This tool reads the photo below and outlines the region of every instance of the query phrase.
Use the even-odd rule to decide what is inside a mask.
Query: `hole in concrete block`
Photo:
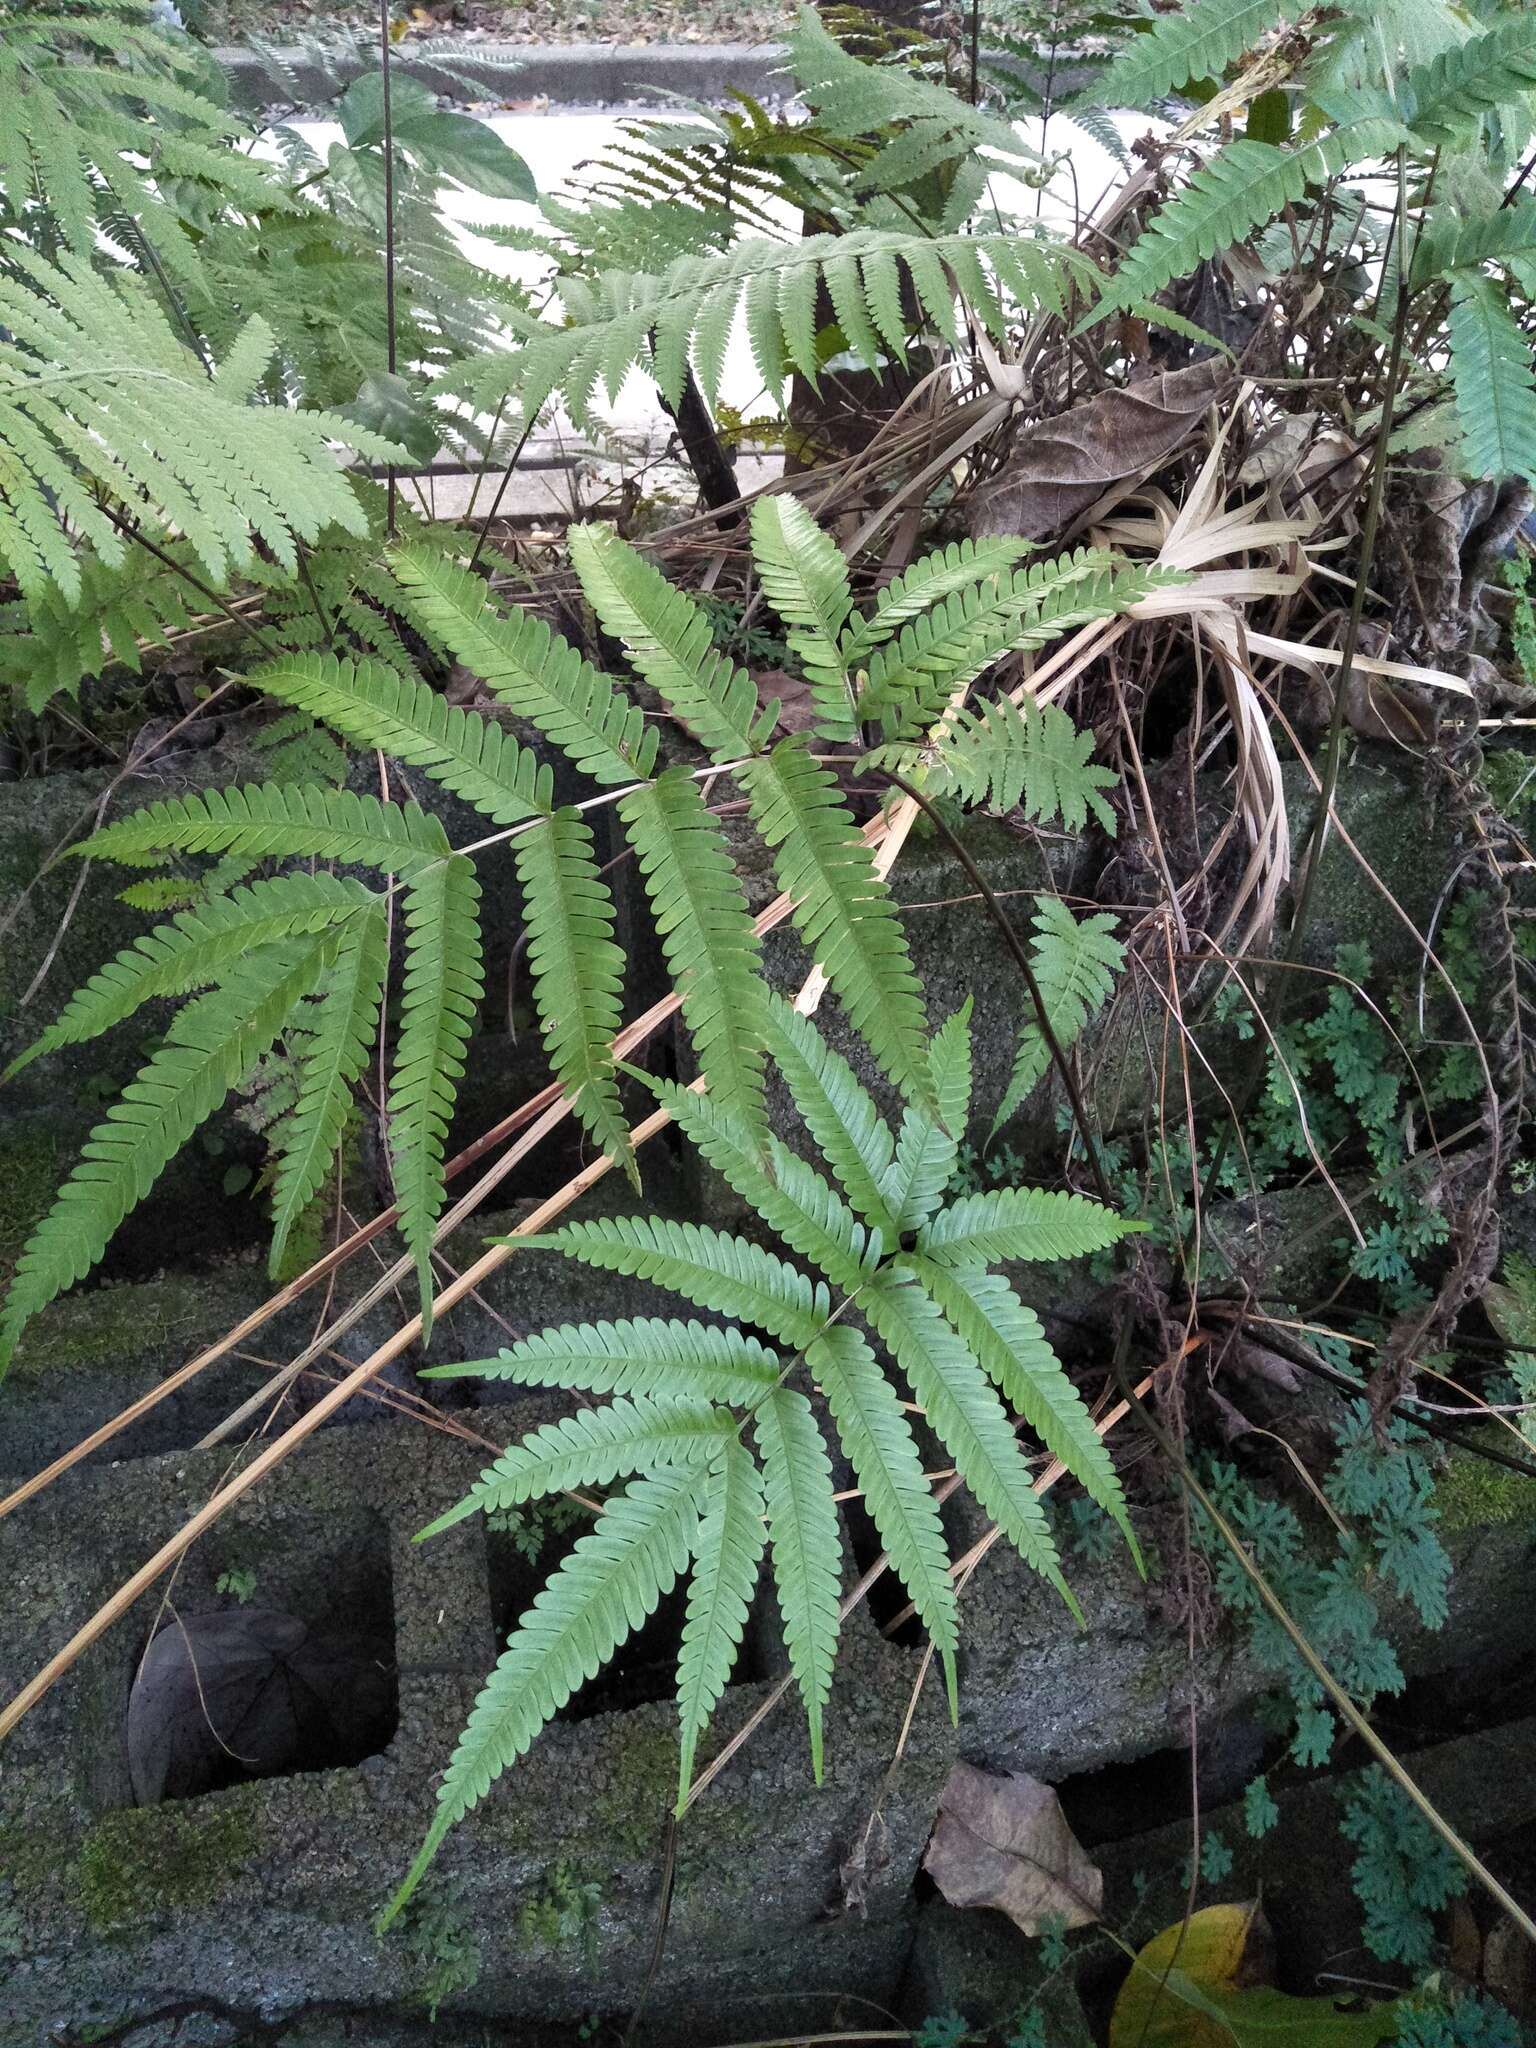
[[[914,1614],[892,1629],[895,1618],[911,1605],[909,1596],[897,1572],[887,1569],[872,1583],[867,1596],[868,1612],[876,1627],[894,1643],[905,1648],[921,1647],[928,1639],[921,1623]],[[882,1556],[884,1545],[862,1499],[854,1498],[841,1503],[845,1527],[857,1574],[861,1576]]]
[[[1191,1762],[1188,1748],[1169,1747],[1131,1761],[1114,1763],[1069,1777],[1056,1787],[1069,1825],[1085,1847],[1121,1840],[1188,1818],[1191,1804]],[[1265,1733],[1256,1721],[1240,1719],[1202,1727],[1198,1756],[1199,1790],[1202,1809],[1208,1811],[1240,1795],[1244,1786],[1266,1766]]]
[[[376,1516],[278,1515],[244,1525],[233,1521],[190,1562],[177,1588],[175,1604],[150,1642],[134,1677],[127,1708],[128,1765],[134,1800],[140,1805],[190,1797],[255,1779],[350,1767],[386,1748],[398,1722],[392,1595],[387,1530]]]

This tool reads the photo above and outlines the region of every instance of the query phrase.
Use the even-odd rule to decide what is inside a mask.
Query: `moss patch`
[[[1443,1530],[1448,1533],[1526,1522],[1536,1525],[1536,1484],[1522,1475],[1470,1453],[1456,1454],[1437,1482],[1434,1497]]]
[[[257,1837],[251,1813],[235,1804],[212,1808],[179,1804],[113,1813],[98,1823],[82,1845],[78,1861],[79,1895],[88,1921],[97,1931],[106,1932],[159,1916],[167,1909],[202,1905],[218,1897],[256,1849]]]
[[[9,1125],[5,1140],[5,1173],[0,1183],[0,1285],[8,1284],[14,1270],[14,1264],[35,1225],[45,1213],[63,1177],[63,1163],[56,1131],[39,1123],[34,1129],[19,1122]]]

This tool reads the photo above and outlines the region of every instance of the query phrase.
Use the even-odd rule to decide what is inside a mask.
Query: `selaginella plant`
[[[398,900],[405,965],[386,1115],[401,1229],[419,1270],[425,1333],[430,1334],[433,1232],[444,1189],[444,1141],[483,986],[475,863],[430,812],[326,784],[251,784],[163,800],[92,835],[76,852],[152,869],[177,856],[217,855],[210,892],[106,963],[14,1065],[96,1037],[156,998],[189,996],[155,1052],[88,1140],[84,1156],[23,1252],[0,1319],[0,1368],[30,1317],[99,1261],[114,1231],[190,1136],[281,1042],[298,1066],[292,1106],[273,1125],[273,1262],[326,1176],[385,1019],[392,903]],[[254,671],[253,686],[361,745],[422,770],[477,808],[516,849],[536,1005],[551,1066],[592,1141],[639,1183],[615,1062],[624,960],[587,816],[594,803],[612,803],[634,850],[700,1069],[718,1111],[736,1118],[762,1156],[770,1143],[763,1080],[767,996],[756,937],[731,844],[689,766],[658,763],[659,729],[624,690],[529,612],[496,610],[485,581],[430,547],[402,548],[391,558],[393,602],[433,649],[461,661],[599,788],[581,805],[555,803],[552,768],[490,718],[451,705],[425,682],[378,661],[299,653]],[[721,770],[741,787],[804,940],[878,1064],[914,1107],[938,1117],[925,1011],[898,913],[827,764],[808,735],[774,740],[779,711],[713,643],[706,613],[610,529],[588,525],[571,531],[571,558],[596,618]],[[964,542],[924,558],[858,615],[840,550],[793,499],[774,497],[756,507],[751,538],[758,572],[808,676],[821,736],[846,743],[870,724],[911,745],[927,734],[951,696],[1006,654],[1128,607],[1167,576],[1090,549],[1020,567],[1021,541]],[[1040,817],[1079,820],[1104,778],[1065,714],[1048,706],[1024,723],[999,721],[992,774],[984,722],[956,730],[953,776],[974,797],[1002,781]],[[949,776],[942,741],[931,762],[936,788]]]
[[[1016,1413],[1134,1541],[1114,1463],[1032,1312],[996,1265],[1065,1259],[1109,1247],[1135,1226],[1080,1195],[1013,1187],[943,1201],[969,1114],[972,1082],[969,1001],[944,1022],[925,1057],[927,1088],[893,1132],[846,1061],[780,996],[764,1002],[767,1049],[829,1174],[714,1094],[639,1075],[702,1156],[727,1181],[776,1244],[647,1213],[578,1221],[519,1246],[553,1248],[598,1271],[639,1277],[729,1322],[648,1318],[547,1329],[488,1359],[434,1369],[612,1397],[528,1433],[486,1470],[467,1497],[422,1533],[430,1536],[475,1512],[498,1513],[557,1491],[624,1485],[553,1573],[511,1635],[439,1784],[439,1813],[390,1913],[404,1905],[448,1833],[685,1575],[690,1575],[677,1672],[682,1812],[702,1735],[730,1677],[766,1555],[819,1781],[840,1618],[842,1543],[831,1468],[812,1394],[819,1396],[887,1553],[937,1654],[955,1710],[958,1613],[945,1536],[903,1395],[914,1400],[960,1476],[1004,1536],[1077,1612],[1010,1413]]]

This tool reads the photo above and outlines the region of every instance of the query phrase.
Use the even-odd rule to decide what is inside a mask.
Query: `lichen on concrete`
[[[90,1831],[79,1851],[77,1869],[80,1900],[90,1926],[100,1934],[162,1918],[169,1911],[209,1905],[225,1892],[257,1849],[258,1836],[249,1804],[238,1792],[217,1799],[128,1810],[106,1816]]]

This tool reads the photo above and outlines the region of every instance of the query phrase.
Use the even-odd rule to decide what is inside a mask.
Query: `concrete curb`
[[[405,46],[396,53],[394,65],[438,94],[456,101],[547,99],[553,105],[653,104],[658,94],[675,93],[706,101],[724,101],[732,88],[759,99],[788,96],[789,82],[780,69],[785,57],[781,46],[740,43],[625,46],[603,44],[527,45],[466,42],[452,57],[453,74]],[[232,100],[247,110],[287,97],[262,60],[250,49],[235,46],[213,52],[230,77]],[[307,59],[296,47],[279,53],[298,81],[305,107],[319,107],[344,83],[373,67],[369,58],[344,59],[329,67]]]
[[[546,100],[552,107],[661,105],[665,94],[722,104],[733,91],[770,102],[789,98],[793,89],[782,45],[745,43],[620,45],[598,44],[549,45],[467,42],[451,58],[452,71],[405,45],[395,54],[394,66],[441,96],[458,103]],[[323,107],[348,81],[374,67],[371,53],[324,64],[307,58],[301,48],[281,48],[277,54],[298,82],[301,110]],[[233,102],[248,112],[292,98],[262,60],[247,47],[225,47],[213,53],[229,77]],[[1070,94],[1089,75],[1081,64],[1057,69],[1057,94]],[[1040,74],[1005,57],[993,60],[1040,85]]]

